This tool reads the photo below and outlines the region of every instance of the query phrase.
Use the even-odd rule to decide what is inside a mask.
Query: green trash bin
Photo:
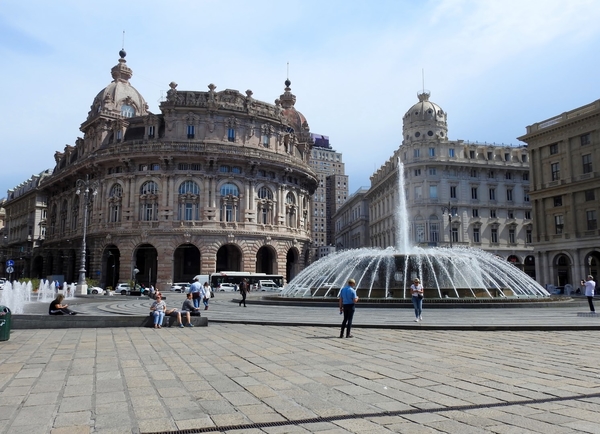
[[[0,341],[5,341],[9,340],[10,336],[11,322],[11,313],[10,309],[6,306],[0,306]]]

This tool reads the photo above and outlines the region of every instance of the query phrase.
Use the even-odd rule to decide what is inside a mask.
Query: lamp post
[[[76,188],[77,186],[76,194],[79,195],[83,194],[84,207],[83,222],[82,244],[81,257],[81,264],[79,272],[79,277],[77,287],[77,291],[81,294],[87,294],[86,273],[85,262],[86,264],[86,241],[88,217],[88,210],[90,205],[92,204],[93,198],[97,193],[98,185],[98,181],[89,181],[89,174],[85,180],[79,178],[76,182]]]
[[[452,209],[449,202],[447,206],[445,206],[445,205],[441,207],[442,213],[448,213],[448,220],[449,232],[450,248],[452,248]]]

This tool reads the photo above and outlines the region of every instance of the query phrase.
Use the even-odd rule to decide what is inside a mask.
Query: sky
[[[218,89],[252,90],[255,99],[271,103],[283,93],[287,77],[297,98],[295,107],[305,116],[313,133],[329,136],[332,148],[342,153],[351,193],[370,184],[370,176],[393,155],[402,142],[402,119],[424,87],[432,93],[430,99],[448,113],[448,138],[511,145],[523,144],[517,140],[528,126],[600,99],[600,0],[289,0],[283,1],[267,0],[142,0],[89,2],[77,0],[0,0],[0,82],[4,85],[0,98],[0,198],[32,175],[54,167],[54,153],[75,142],[96,94],[111,82],[110,69],[117,64],[119,50],[125,47],[127,64],[133,70],[132,85],[146,98],[151,112],[160,113],[158,106],[173,80],[180,90],[206,91],[211,82]]]

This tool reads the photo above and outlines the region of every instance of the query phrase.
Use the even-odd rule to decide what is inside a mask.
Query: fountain
[[[497,256],[479,249],[459,247],[449,248],[423,248],[409,244],[408,217],[405,194],[403,164],[398,160],[399,207],[396,212],[398,235],[397,247],[389,247],[385,249],[365,248],[346,250],[331,254],[313,263],[292,280],[282,292],[281,297],[316,297],[320,298],[337,297],[338,291],[350,277],[357,281],[357,294],[362,299],[379,299],[410,298],[410,284],[414,278],[419,278],[424,286],[426,298],[529,298],[550,297],[549,293],[533,279],[512,264]]]
[[[11,282],[7,281],[4,285],[3,289],[0,293],[0,305],[8,306],[13,314],[22,314],[24,310],[24,304],[31,301],[31,282],[25,283],[15,281]]]

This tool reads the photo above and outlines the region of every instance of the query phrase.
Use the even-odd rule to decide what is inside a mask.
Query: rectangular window
[[[420,186],[416,186],[415,189],[415,199],[422,199],[422,187]]]
[[[509,243],[511,244],[515,244],[515,229],[511,228],[510,230],[509,228]]]
[[[489,179],[493,179],[494,177],[494,171],[489,171],[488,173],[488,177]]]
[[[148,126],[148,138],[150,139],[154,138],[155,134],[155,126]]]
[[[268,148],[269,146],[269,137],[267,135],[263,135],[262,138],[262,143],[264,147]]]
[[[457,198],[457,187],[455,186],[450,186],[450,198],[455,199]]]
[[[560,167],[559,163],[552,163],[551,166],[551,180],[554,181],[559,180],[560,178]]]
[[[529,173],[523,173],[522,176],[522,180],[525,181],[529,181]]]
[[[512,178],[512,173],[510,172],[506,172],[505,175],[505,179],[507,180],[511,180]]]
[[[528,155],[526,154],[522,154],[522,159],[521,161],[525,163],[528,161]]]
[[[150,170],[155,171],[159,171],[160,169],[160,165],[156,163],[155,164],[151,164],[150,166]]]
[[[477,176],[477,170],[475,169],[471,169],[470,175],[472,178],[476,178]]]
[[[597,228],[596,210],[591,210],[586,212],[587,224],[587,230],[589,231],[598,229]]]
[[[424,224],[421,223],[416,225],[416,242],[420,243],[425,241],[425,235]]]
[[[116,136],[117,142],[120,142],[122,139],[122,131],[120,130],[118,130]]]
[[[496,210],[497,209],[490,209],[490,218],[495,218],[497,217]]]
[[[505,161],[510,161],[510,155],[509,153],[505,153],[504,156]]]
[[[228,128],[228,141],[230,142],[234,142],[235,140],[235,129],[233,128]]]
[[[531,201],[530,200],[529,191],[524,191],[524,194],[523,201],[527,203]]]
[[[556,215],[554,216],[555,224],[555,234],[562,234],[563,232],[564,224],[563,215]]]
[[[420,176],[421,174],[421,169],[415,169],[414,172],[414,176]]]
[[[453,158],[454,156],[455,158],[455,149],[453,148],[449,148],[449,157]]]
[[[584,174],[588,173],[592,173],[592,160],[591,155],[592,154],[582,155],[583,171]]]
[[[429,188],[429,197],[432,199],[437,199],[437,185],[430,185]]]
[[[414,158],[419,158],[420,156],[420,148],[419,150],[418,148],[413,150],[413,154]]]
[[[474,159],[475,157],[475,152],[474,150],[470,150],[469,153],[469,158]]]
[[[498,242],[498,229],[496,228],[491,228],[491,242],[495,244],[499,243]]]
[[[532,242],[532,231],[531,229],[527,229],[526,232],[526,238],[525,242],[528,244],[531,244]]]
[[[473,242],[476,243],[480,243],[480,228],[476,227],[474,227],[473,230]]]
[[[488,151],[487,154],[487,159],[489,160],[493,160],[493,153],[490,151]]]
[[[524,218],[528,220],[531,220],[531,211],[525,211],[524,214]]]
[[[435,148],[430,147],[429,150],[429,157],[435,157]]]
[[[191,139],[195,137],[195,126],[191,125],[188,125],[187,128],[187,135],[188,139]]]
[[[431,223],[430,226],[430,240],[428,241],[436,243],[439,241],[439,224],[437,223]]]
[[[495,188],[489,188],[489,200],[495,201],[496,199]]]
[[[585,201],[594,201],[595,199],[595,191],[593,190],[586,190],[585,193]]]
[[[436,175],[437,173],[437,172],[436,168],[430,168],[428,169],[429,175]]]
[[[558,153],[558,143],[556,143],[549,145],[550,156]]]
[[[590,144],[590,133],[588,133],[580,136],[580,140],[581,146],[584,146]]]
[[[562,200],[562,196],[554,196],[553,199],[554,207],[559,207],[563,205]]]
[[[452,242],[457,243],[459,239],[458,234],[458,228],[454,227],[453,226],[451,230]]]
[[[471,187],[471,196],[474,200],[478,199],[478,191],[477,187]]]
[[[514,210],[507,210],[507,217],[508,219],[512,219],[516,218],[514,216]]]
[[[513,201],[513,189],[511,188],[507,188],[506,193],[506,200],[509,201]]]
[[[477,208],[473,208],[472,211],[472,217],[479,217],[478,209]]]

